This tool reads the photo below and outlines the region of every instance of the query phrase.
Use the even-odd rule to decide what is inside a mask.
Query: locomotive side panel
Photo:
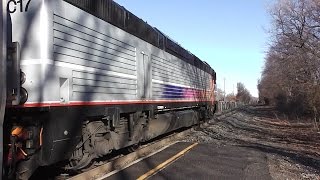
[[[110,27],[104,22],[80,10],[75,10],[74,6],[64,2],[54,13],[54,44],[53,55],[54,61],[61,65],[62,68],[68,67],[72,69],[72,75],[70,78],[72,92],[71,101],[75,102],[80,101],[99,101],[122,100],[132,100],[136,99],[137,93],[136,49],[135,47],[125,42],[111,33],[107,31],[116,32],[115,27]],[[81,19],[77,18],[85,16]]]
[[[72,71],[72,77],[70,77],[72,85],[72,101],[69,103],[88,102],[93,102],[102,104],[131,103],[135,103],[141,100],[147,100],[149,91],[146,85],[150,84],[147,79],[147,73],[145,73],[149,64],[148,57],[151,52],[157,48],[134,36],[70,4],[64,1],[57,1],[54,11],[54,42],[53,59],[60,64],[73,64],[69,66]]]
[[[192,65],[173,56],[169,56],[168,60],[152,55],[152,73],[153,77],[152,81],[153,87],[153,99],[170,99],[196,101],[204,101],[208,100],[204,98],[201,93],[209,90],[210,86],[210,79],[211,79],[209,74],[199,69]]]
[[[79,104],[92,101],[102,103],[108,101],[127,101],[177,99],[197,100],[204,89],[209,89],[201,86],[207,84],[208,78],[202,79],[203,75],[207,73],[192,65],[118,28],[64,1],[46,1],[32,0],[29,6],[28,12],[16,12],[11,14],[13,40],[21,43],[21,69],[25,72],[27,79],[24,86],[29,93],[28,102],[24,105],[31,107],[41,104],[45,106],[63,106],[69,104]],[[180,96],[182,92],[186,97]]]
[[[68,3],[60,1],[54,11],[54,58],[56,62],[71,63],[74,70],[77,66],[85,66],[85,71],[72,70],[72,101],[107,101],[130,100],[153,100],[177,99],[177,103],[181,100],[199,101],[199,92],[208,88],[202,85],[204,82],[207,86],[207,79],[203,79],[204,71],[136,37],[90,14],[79,9]],[[185,88],[186,97],[174,97],[171,93],[171,97],[166,97],[164,88],[173,84],[178,86],[176,88]],[[90,78],[86,79],[88,69],[93,71],[88,73],[90,73]],[[101,74],[114,75],[113,77],[101,76]],[[100,78],[107,80],[104,82],[99,82]],[[81,74],[81,77],[74,77]],[[111,82],[106,86],[106,82]],[[158,89],[152,88],[153,86]]]

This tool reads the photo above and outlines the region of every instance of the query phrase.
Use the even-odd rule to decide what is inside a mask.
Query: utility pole
[[[233,86],[233,97],[235,95],[234,88],[234,83]]]
[[[225,100],[226,93],[225,90],[225,82],[226,78],[224,76],[224,102]]]

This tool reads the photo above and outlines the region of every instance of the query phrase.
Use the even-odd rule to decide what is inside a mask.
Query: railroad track
[[[189,134],[193,127],[187,129],[172,133],[171,134],[158,139],[140,146],[138,149],[131,153],[123,155],[119,155],[104,162],[100,163],[101,165],[90,168],[83,172],[79,174],[72,176],[67,175],[69,174],[62,174],[54,178],[58,180],[66,179],[75,180],[84,180],[103,179],[104,175],[111,173],[116,173],[129,166],[146,158],[151,156],[164,149],[177,142],[182,138]]]

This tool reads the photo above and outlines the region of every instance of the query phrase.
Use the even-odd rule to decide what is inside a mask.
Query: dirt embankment
[[[268,156],[269,172],[273,179],[320,179],[320,133],[317,133],[313,127],[312,123],[284,120],[278,118],[277,113],[273,108],[260,106],[245,107],[220,115],[218,115],[205,126],[193,132],[183,141],[192,141],[204,143],[214,143],[219,146],[230,145],[242,146],[264,152]]]

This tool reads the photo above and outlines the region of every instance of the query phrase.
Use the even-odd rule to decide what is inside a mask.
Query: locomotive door
[[[141,52],[141,56],[140,60],[138,64],[138,85],[139,97],[142,99],[150,99],[151,93],[151,64],[149,55],[148,55],[143,52]]]
[[[0,3],[0,54],[0,173],[2,178],[3,152],[3,131],[4,117],[6,102],[6,61],[7,55],[6,57],[7,50],[6,46],[7,42],[6,37],[7,37],[6,30],[7,29],[6,22],[6,0],[1,0]]]

